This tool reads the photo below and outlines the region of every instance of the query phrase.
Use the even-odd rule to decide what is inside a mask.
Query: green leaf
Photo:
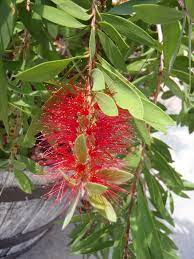
[[[22,172],[16,169],[15,168],[14,173],[15,177],[19,185],[19,186],[23,192],[24,191],[26,193],[31,194],[32,192],[32,184],[29,178]]]
[[[72,218],[78,203],[81,195],[81,191],[79,189],[78,192],[74,198],[71,202],[70,207],[69,205],[68,209],[66,213],[66,216],[63,223],[62,230],[64,230],[70,222]]]
[[[21,161],[17,160],[13,160],[12,165],[13,163],[14,169],[19,170],[24,170],[26,167],[25,163]]]
[[[76,138],[74,146],[74,151],[78,161],[83,164],[86,163],[86,162],[88,158],[88,154],[87,143],[85,134],[81,134]]]
[[[107,22],[111,24],[114,28],[124,36],[133,41],[150,46],[158,48],[160,48],[160,46],[157,41],[152,38],[149,34],[140,27],[128,20],[120,17],[108,14],[102,14],[102,19]]]
[[[172,57],[174,60],[174,54],[177,47],[177,43],[179,39],[181,33],[181,29],[180,25],[178,21],[176,21],[176,22],[168,24],[163,25],[162,29],[163,33],[163,47],[164,59],[164,63],[167,69],[169,69],[171,66]]]
[[[85,26],[85,25],[81,23],[73,17],[67,13],[63,11],[53,7],[45,5],[35,5],[33,8],[33,10],[43,18],[59,25],[68,27],[73,28],[84,28]]]
[[[147,127],[146,126],[145,122],[137,119],[134,119],[134,122],[137,130],[139,134],[142,139],[146,144],[146,145],[150,146],[152,141],[152,140]]]
[[[161,0],[132,0],[128,1],[122,4],[118,4],[120,5],[114,7],[110,9],[108,13],[112,14],[123,15],[123,16],[126,15],[132,15],[134,12],[133,6],[135,5],[148,4],[152,4],[157,3]]]
[[[38,117],[40,116],[35,116],[32,120],[28,128],[23,140],[22,145],[22,146],[27,147],[32,147],[34,145],[35,141],[35,135],[39,132],[41,131],[41,125]]]
[[[80,251],[78,251],[74,254],[94,254],[99,251],[101,251],[101,252],[105,249],[113,246],[114,242],[114,241],[111,240],[105,241],[102,239],[103,240],[99,240],[99,242],[95,242],[95,244],[93,243],[92,247],[89,247],[85,249],[85,248],[80,249]]]
[[[180,88],[175,81],[174,79],[173,81],[173,79],[169,77],[169,79],[168,77],[165,81],[165,85],[171,90],[171,92],[182,100],[185,98],[185,93],[183,91],[182,92]]]
[[[183,185],[185,190],[189,191],[193,191],[194,189],[194,183],[193,182],[185,181],[187,180],[183,181]]]
[[[60,7],[60,9],[61,9],[70,15],[78,19],[86,21],[90,19],[91,17],[90,15],[86,13],[87,10],[83,8],[71,1],[67,0],[50,0]]]
[[[106,22],[102,21],[103,22],[99,22],[99,24],[103,31],[112,39],[119,49],[123,57],[125,57],[126,54],[129,49],[129,47],[127,43],[125,42],[123,38],[117,30],[110,24]]]
[[[175,77],[179,78],[179,79],[189,85],[189,73],[185,72],[181,70],[175,69],[173,69],[172,72],[172,76]],[[191,77],[191,81],[192,89],[194,89],[193,84],[194,86],[194,76],[192,72]]]
[[[100,91],[105,89],[105,81],[104,76],[102,71],[101,73],[101,70],[97,68],[93,69],[92,71],[93,85],[92,90],[95,91]]]
[[[99,92],[98,91],[95,95],[95,98],[99,106],[103,113],[109,116],[118,116],[118,110],[117,105],[116,105],[114,100],[113,99],[113,98],[106,94]]]
[[[140,71],[146,70],[145,69],[149,64],[149,60],[147,59],[141,59],[139,60],[138,60],[129,64],[128,66],[127,64],[127,68],[128,72],[132,74],[132,73],[134,74],[139,72]]]
[[[72,251],[75,253],[80,253],[84,250],[90,250],[90,248],[97,244],[99,244],[99,240],[100,240],[106,235],[108,231],[107,226],[105,226],[100,229],[96,230],[95,230],[89,235],[88,235],[82,240],[78,243],[72,247]]]
[[[114,259],[123,258],[123,254],[125,245],[125,233],[126,231],[124,227],[120,226],[118,227],[120,228],[116,229],[116,235],[115,239],[116,239],[114,243],[112,255],[112,259]]]
[[[96,40],[95,36],[96,38],[96,33],[94,29],[92,28],[90,33],[89,44],[90,59],[93,59],[94,55],[95,57],[96,49]]]
[[[169,163],[173,163],[173,162],[170,151],[169,152],[170,147],[165,143],[159,139],[157,138],[153,138],[153,141],[151,149],[152,148],[155,152],[155,150],[162,154]]]
[[[106,181],[108,181],[110,183],[118,184],[122,184],[130,180],[134,177],[133,174],[132,174],[128,172],[123,170],[107,168],[108,169],[102,169],[98,171],[97,170],[97,175],[99,176]]]
[[[131,169],[135,170],[139,166],[141,159],[142,154],[142,150],[141,149],[137,147],[133,152],[131,152],[124,158],[127,162],[127,166]]]
[[[112,64],[116,67],[122,71],[126,71],[126,66],[123,59],[122,55],[120,51],[115,44],[106,34],[99,30],[98,29],[98,33],[102,47],[107,57]]]
[[[163,188],[155,178],[155,177],[151,175],[149,171],[145,170],[144,169],[144,173],[146,181],[146,182],[148,186],[149,191],[151,199],[152,202],[155,207],[159,212],[161,216],[171,224],[174,226],[174,225],[173,221],[165,207],[165,203],[164,205],[162,194],[164,193],[164,189]]]
[[[88,9],[91,8],[91,4],[90,0],[73,0],[73,2],[74,2],[78,5],[84,8],[84,9]]]
[[[101,194],[107,190],[109,188],[106,186],[101,184],[90,182],[89,182],[85,184],[85,187],[89,194],[89,195],[92,194]]]
[[[38,82],[46,81],[50,79],[52,79],[57,75],[71,62],[75,59],[78,59],[83,57],[75,57],[66,59],[51,61],[42,63],[35,66],[20,73],[16,75],[16,78],[23,81]]]
[[[150,250],[150,252],[153,258],[162,259],[164,259],[163,253],[162,251],[161,244],[157,229],[154,221],[153,216],[148,207],[147,201],[142,191],[142,189],[139,185],[138,188],[138,193],[137,197],[138,207],[138,211],[140,222],[139,220],[140,225],[138,226],[142,233],[144,230],[146,238],[148,239],[143,241],[146,242]]]
[[[4,124],[5,128],[8,134],[8,127],[9,129],[8,120],[8,91],[7,93],[8,86],[8,82],[6,76],[6,75],[2,61],[0,61],[0,108],[0,120],[2,120]]]
[[[165,6],[150,4],[144,4],[146,5],[141,5],[133,6],[134,10],[136,13],[136,18],[142,19],[145,22],[151,24],[166,24],[174,22],[183,18],[184,17],[184,13],[181,11],[179,11],[174,8],[167,7]]]
[[[0,8],[1,12],[0,19],[0,53],[4,51],[7,47],[9,43],[12,36],[13,31],[15,23],[15,7],[12,1],[8,0],[1,0],[0,3]]]
[[[89,196],[89,200],[92,206],[97,209],[100,213],[110,221],[112,222],[116,222],[117,221],[117,217],[115,212],[111,204],[110,203],[103,195],[99,194],[90,194]]]
[[[24,163],[27,170],[32,173],[36,175],[40,175],[44,174],[43,168],[37,163],[29,158],[25,157],[20,157],[20,158],[22,162],[23,163]]]
[[[186,8],[189,14],[194,21],[194,1],[192,0],[185,0],[185,2]]]
[[[155,150],[152,155],[151,157],[151,161],[152,159],[154,169],[158,170],[160,175],[160,178],[171,190],[179,195],[182,191],[184,189],[182,180],[178,173],[170,166],[168,162],[163,155],[159,152]]]
[[[110,71],[103,67],[101,67],[102,72],[103,71],[106,83],[111,91],[115,94],[114,95],[113,97],[119,107],[123,109],[127,109],[135,118],[143,119],[143,106],[141,100],[141,99],[138,95],[130,85],[124,82],[114,73]]]
[[[142,101],[144,109],[144,121],[145,121],[153,127],[158,130],[166,132],[167,127],[173,125],[175,125],[175,123],[171,117],[167,114],[160,108],[153,103],[148,100],[142,98]]]
[[[149,235],[145,235],[148,233],[145,233],[144,226],[141,227],[142,223],[138,207],[135,205],[132,210],[132,212],[130,216],[131,226],[132,239],[135,253],[137,259],[152,259],[150,252],[150,250],[148,244],[148,240],[150,239]]]

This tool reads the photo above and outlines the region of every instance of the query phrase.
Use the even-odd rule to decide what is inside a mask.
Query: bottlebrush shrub
[[[188,126],[190,132],[194,131],[193,79],[192,43],[194,0],[131,1],[91,0],[54,0],[46,1],[34,0],[28,1],[0,0],[0,169],[14,174],[21,189],[27,193],[36,192],[26,171],[51,179],[54,186],[44,195],[59,203],[65,199],[63,228],[71,221],[76,225],[71,234],[71,249],[73,253],[90,256],[92,254],[98,258],[126,259],[130,258],[143,259],[177,259],[176,247],[170,237],[173,224],[173,193],[182,197],[187,197],[185,191],[194,189],[193,184],[186,182],[183,178],[172,166],[172,158],[167,145],[152,135],[154,131],[166,132],[169,126],[180,124]],[[175,96],[181,100],[182,108],[176,115],[166,113],[165,100]],[[0,183],[0,194],[4,187],[4,182]],[[6,15],[1,15],[2,9]],[[55,91],[50,91],[54,85]]]
[[[40,165],[48,166],[47,174],[53,179],[55,183],[50,191],[47,195],[49,197],[55,196],[58,202],[62,201],[63,196],[67,196],[67,203],[78,202],[79,198],[88,199],[91,204],[103,215],[111,221],[116,222],[116,215],[110,202],[114,201],[117,197],[117,192],[127,192],[120,185],[132,179],[133,175],[127,171],[127,161],[123,159],[118,158],[119,155],[125,156],[129,153],[134,137],[134,129],[131,122],[132,118],[127,110],[118,109],[118,115],[114,116],[108,116],[103,113],[96,102],[95,95],[89,97],[85,89],[70,85],[54,94],[51,98],[44,106],[41,118],[43,140],[40,144],[44,150],[44,156]]]

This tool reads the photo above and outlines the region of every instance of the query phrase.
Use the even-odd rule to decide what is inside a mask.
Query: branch
[[[95,61],[95,57],[93,58],[89,57],[88,64],[88,76],[86,88],[87,94],[89,95],[91,94],[92,84],[92,70],[94,66]],[[96,21],[97,11],[96,0],[93,0],[92,7],[92,14],[91,29],[95,31],[94,32],[96,31]]]
[[[158,96],[161,89],[162,80],[164,68],[164,60],[163,51],[160,55],[159,68],[158,72],[157,81],[156,89],[154,94],[153,101],[155,103],[157,103]],[[158,24],[157,27],[158,36],[158,40],[161,44],[163,41],[163,36],[162,29],[160,24]]]

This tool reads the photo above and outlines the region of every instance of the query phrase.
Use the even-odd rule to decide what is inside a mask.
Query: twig
[[[163,52],[160,54],[159,67],[157,79],[157,83],[155,92],[153,98],[153,102],[156,103],[157,103],[157,99],[161,88],[162,80],[164,68],[164,59]],[[163,41],[163,36],[162,29],[160,24],[158,24],[157,27],[158,36],[158,40],[161,44]]]
[[[29,13],[31,6],[31,2],[32,1],[28,0],[26,2],[26,9]]]
[[[91,94],[92,84],[92,70],[94,66],[95,60],[95,55],[94,58],[89,57],[88,64],[88,76],[86,88],[87,94],[89,95]],[[92,14],[91,29],[95,31],[94,32],[96,31],[96,20],[97,12],[97,8],[96,4],[97,4],[96,0],[93,0],[92,7]]]

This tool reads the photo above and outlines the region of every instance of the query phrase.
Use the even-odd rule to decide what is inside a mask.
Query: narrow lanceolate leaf
[[[100,69],[96,68],[92,70],[93,85],[92,89],[93,91],[97,91],[104,90],[105,88],[105,81],[103,73]]]
[[[160,130],[166,132],[168,126],[176,125],[175,124],[175,123],[171,117],[167,114],[160,108],[148,100],[144,99],[142,99],[142,101],[144,109],[144,121],[145,121],[153,127],[158,130]]]
[[[102,71],[103,71],[106,83],[111,91],[115,94],[114,95],[113,97],[119,107],[123,109],[127,109],[132,115],[133,116],[139,119],[143,119],[143,106],[141,100],[141,99],[137,93],[129,85],[122,81],[120,79],[117,75],[103,67],[101,67]]]
[[[155,177],[151,175],[149,171],[145,170],[144,169],[144,173],[146,181],[149,191],[151,199],[152,202],[155,207],[159,212],[162,218],[166,220],[171,224],[174,225],[173,222],[173,221],[168,211],[166,210],[165,205],[163,200],[163,196],[162,196],[164,193],[165,192],[163,188],[160,184],[155,178]]]
[[[100,22],[99,23],[99,24],[102,29],[115,43],[119,49],[123,57],[125,57],[126,54],[129,49],[129,47],[127,43],[126,43],[121,35],[111,24],[104,21]]]
[[[103,179],[109,182],[110,183],[118,184],[122,184],[132,179],[134,175],[126,171],[117,169],[113,169],[107,168],[109,169],[102,169],[97,172],[98,176],[99,176]]]
[[[140,136],[145,143],[146,145],[150,146],[152,141],[152,140],[147,127],[146,126],[145,122],[137,119],[134,119],[134,122],[138,132]]]
[[[107,22],[111,24],[116,30],[124,36],[133,41],[150,46],[153,46],[157,48],[157,49],[161,47],[160,46],[156,40],[155,40],[145,31],[143,29],[132,22],[126,19],[114,15],[106,14],[102,14],[102,19]]]
[[[93,59],[94,55],[95,57],[96,49],[96,37],[95,39],[96,35],[95,31],[92,27],[90,34],[89,43],[89,47],[90,59]]]
[[[141,225],[138,226],[141,231],[145,233],[147,240],[143,241],[148,243],[147,244],[150,250],[151,254],[153,258],[162,259],[164,259],[161,243],[159,236],[158,231],[156,227],[153,215],[150,211],[147,201],[140,186],[138,186],[138,194],[137,198],[138,204],[138,212],[140,219]]]
[[[78,203],[80,198],[81,193],[80,189],[74,198],[71,202],[71,203],[66,213],[66,215],[65,219],[63,223],[62,229],[64,230],[70,222],[72,218]]]
[[[84,28],[85,26],[85,25],[81,23],[73,17],[67,13],[63,11],[53,7],[45,5],[35,5],[33,8],[34,11],[38,14],[45,19],[62,26],[64,26],[72,28]]]
[[[51,61],[42,63],[24,71],[16,75],[16,78],[23,81],[38,82],[46,81],[54,78],[54,76],[58,75],[72,60],[81,58],[83,57],[75,57],[66,59]]]
[[[1,12],[0,19],[0,53],[4,51],[7,47],[9,43],[13,32],[15,21],[15,12],[14,7],[15,9],[13,2],[10,0],[1,0],[0,3],[0,8]]]
[[[114,99],[108,95],[100,92],[97,92],[95,96],[97,102],[99,106],[103,113],[109,116],[118,116],[118,109],[116,104],[115,103]]]
[[[85,12],[87,12],[87,10],[78,5],[71,1],[67,0],[53,0],[51,1],[58,5],[60,9],[61,9],[72,16],[79,19],[80,20],[85,20],[83,21],[89,20],[91,16]]]
[[[15,168],[14,173],[15,177],[19,185],[19,186],[21,189],[23,191],[30,194],[32,193],[32,184],[30,180],[23,172],[16,169]]]
[[[7,133],[8,131],[8,96],[7,94],[8,84],[4,68],[3,64],[0,60],[0,120],[2,120],[6,129]]]
[[[137,206],[138,205],[135,205],[130,216],[131,226],[132,242],[133,240],[134,251],[137,259],[152,259],[151,256],[148,244],[148,237],[142,227],[140,227],[142,223],[141,220],[139,210]]]
[[[167,7],[165,6],[150,4],[147,4],[143,5],[138,5],[133,7],[136,14],[137,18],[141,19],[147,23],[152,24],[166,24],[174,22],[183,18],[184,14],[182,11],[179,11],[174,8]]]
[[[177,84],[173,78],[170,77],[165,80],[165,85],[170,89],[172,93],[181,99],[184,99],[185,95],[184,91],[181,90],[179,85]]]
[[[124,60],[120,51],[115,44],[106,34],[99,30],[98,29],[98,33],[100,40],[100,42],[105,53],[105,54],[109,60],[114,66],[122,71],[126,72],[126,66],[124,62]]]
[[[194,21],[194,1],[192,0],[185,0],[185,2],[186,8],[189,14]]]
[[[170,66],[171,68],[171,61],[173,56],[176,51],[177,45],[177,43],[179,39],[181,31],[181,29],[180,25],[178,21],[176,21],[173,23],[163,25],[162,29],[163,31],[163,47],[164,59],[164,63],[167,69],[169,69]]]
[[[85,187],[89,194],[101,194],[107,190],[108,188],[107,186],[100,184],[91,182],[87,182],[89,183],[86,183]]]
[[[40,122],[38,117],[40,116],[35,116],[32,120],[24,137],[22,144],[22,146],[28,147],[32,147],[34,145],[35,139],[35,135],[39,132],[40,132],[41,127]]]
[[[110,202],[101,194],[91,194],[93,195],[89,195],[89,201],[93,207],[97,209],[101,215],[102,214],[105,217],[110,221],[112,222],[116,222],[117,218],[116,214]]]
[[[129,1],[128,1],[124,3],[114,7],[109,10],[109,13],[111,14],[124,15],[122,16],[127,15],[132,15],[134,12],[133,6],[144,4],[152,4],[160,2],[160,0],[131,0]]]
[[[84,134],[80,134],[76,139],[74,147],[74,151],[78,161],[83,164],[86,163],[88,156],[87,144],[86,140],[86,136]]]
[[[141,148],[137,148],[133,151],[135,152],[131,152],[123,159],[127,162],[127,166],[131,169],[133,170],[137,169],[138,165],[139,166],[141,160],[142,152]]]
[[[183,191],[183,185],[182,180],[180,176],[175,170],[173,167],[172,168],[166,159],[165,159],[164,155],[159,152],[155,150],[151,158],[152,160],[154,169],[158,170],[160,175],[160,179],[170,188],[174,191],[176,192],[176,189],[179,193],[182,189]]]

